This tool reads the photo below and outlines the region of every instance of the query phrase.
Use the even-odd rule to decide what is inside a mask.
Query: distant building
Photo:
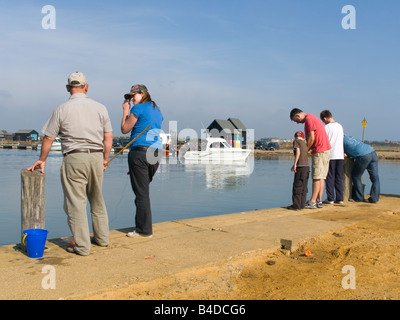
[[[9,133],[5,130],[0,130],[0,141],[11,140],[13,139],[13,135],[15,135],[13,133]]]
[[[39,135],[39,134],[37,131],[33,130],[18,130],[14,135],[13,140],[16,141],[27,141],[25,142],[32,141],[38,141]]]
[[[235,118],[230,118],[227,120],[222,120],[216,119],[208,126],[207,130],[208,134],[212,137],[221,137],[225,139],[233,147],[240,147],[245,149],[247,144],[247,129],[239,119]]]

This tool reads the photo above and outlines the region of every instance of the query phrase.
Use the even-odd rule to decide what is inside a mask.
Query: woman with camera
[[[128,237],[152,237],[152,216],[150,202],[149,186],[152,179],[158,168],[162,154],[162,143],[160,138],[160,134],[163,117],[161,112],[157,104],[152,99],[145,85],[133,85],[129,93],[125,94],[125,100],[123,104],[123,115],[121,125],[121,130],[123,134],[131,132],[130,141],[138,137],[131,145],[128,157],[129,171],[132,189],[136,197],[135,201],[136,209],[135,221],[136,225],[134,231],[127,234]],[[145,133],[139,136],[148,126],[150,127]],[[131,108],[131,103],[132,101],[133,107]]]

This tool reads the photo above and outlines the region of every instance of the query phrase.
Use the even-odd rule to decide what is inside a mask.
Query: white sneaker
[[[127,237],[131,237],[134,238],[139,237],[148,238],[152,238],[152,235],[147,235],[139,233],[138,233],[135,231],[131,232],[130,231],[127,235]]]
[[[330,201],[327,199],[322,202],[325,204],[334,204],[334,201]]]
[[[316,209],[317,207],[317,202],[311,203],[313,202],[307,201],[306,206],[305,204],[305,208],[310,209]]]

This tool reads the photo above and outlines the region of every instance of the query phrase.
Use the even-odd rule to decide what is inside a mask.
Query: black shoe
[[[288,206],[287,205],[286,209],[291,210],[295,210],[296,211],[301,209],[299,209],[294,208],[294,206],[292,205]]]
[[[370,202],[366,199],[360,200],[355,200],[351,198],[350,197],[349,202]]]

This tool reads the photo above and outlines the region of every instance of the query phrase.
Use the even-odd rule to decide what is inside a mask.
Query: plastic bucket
[[[23,244],[27,246],[26,247],[28,252],[28,256],[31,258],[39,258],[43,256],[46,241],[47,237],[48,231],[43,229],[29,229],[23,231],[24,236],[23,239]]]

